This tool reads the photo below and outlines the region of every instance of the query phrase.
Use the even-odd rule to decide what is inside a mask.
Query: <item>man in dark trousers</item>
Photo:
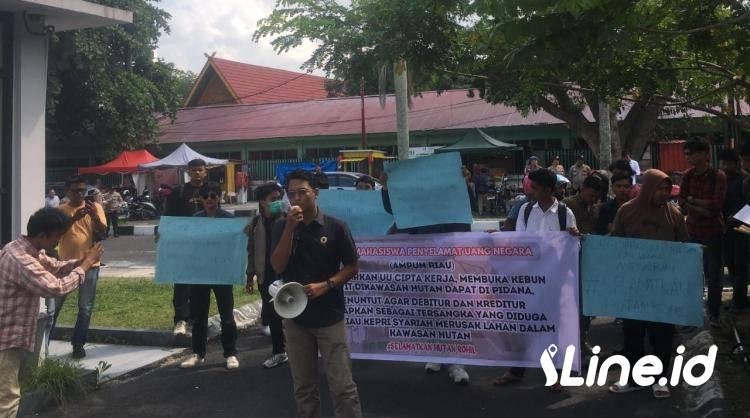
[[[193,159],[188,164],[188,174],[191,180],[186,183],[169,195],[164,214],[166,216],[192,216],[203,209],[200,193],[208,173],[206,162],[201,159]],[[186,284],[175,284],[173,294],[174,320],[174,335],[182,334],[185,335],[188,333],[188,323],[190,319],[190,285]]]
[[[727,183],[726,174],[710,166],[710,144],[705,140],[699,139],[687,141],[684,145],[684,153],[688,163],[693,167],[686,171],[683,177],[680,190],[679,199],[683,212],[687,217],[686,222],[691,241],[704,246],[704,273],[709,295],[706,302],[710,325],[719,327],[719,321],[722,287],[721,283],[724,222],[722,213]]]
[[[732,217],[745,206],[746,202],[743,192],[743,185],[748,175],[742,168],[740,162],[740,154],[734,149],[721,150],[718,157],[721,169],[727,177],[727,187],[723,207],[723,214],[726,226],[724,237],[724,264],[728,269],[733,285],[732,309],[739,310],[748,307],[747,293],[748,289],[747,276],[747,241],[745,235],[734,230],[742,223]]]
[[[292,205],[285,219],[279,221],[274,225],[271,262],[275,272],[289,282],[300,282],[309,299],[305,310],[296,318],[283,320],[288,356],[294,384],[294,394],[297,405],[297,416],[304,418],[320,417],[320,396],[318,386],[318,352],[322,358],[336,417],[359,418],[362,414],[357,387],[352,377],[351,360],[346,336],[344,286],[358,271],[358,256],[355,244],[348,227],[344,222],[324,214],[317,206],[318,189],[311,173],[298,169],[287,176],[287,194]]]
[[[272,342],[272,355],[262,363],[264,368],[272,368],[288,362],[284,341],[282,320],[275,310],[269,292],[269,285],[276,280],[276,275],[270,262],[271,252],[272,231],[274,223],[283,216],[283,189],[275,182],[269,182],[259,187],[256,191],[256,196],[259,202],[259,213],[250,223],[250,234],[248,254],[247,287],[248,294],[253,292],[253,276],[257,277],[257,285],[261,295],[262,302],[261,319],[263,325],[268,327]]]
[[[192,336],[192,348],[194,353],[181,363],[180,368],[191,368],[205,361],[207,339],[208,319],[210,303],[210,295],[213,290],[220,316],[221,332],[221,340],[227,369],[237,369],[239,365],[236,348],[237,330],[234,314],[233,285],[224,284],[192,284],[190,288],[191,316],[194,322]],[[201,191],[201,198],[204,209],[194,214],[195,217],[223,218],[234,218],[234,215],[220,208],[219,200],[221,196],[221,190],[217,182],[209,182]]]

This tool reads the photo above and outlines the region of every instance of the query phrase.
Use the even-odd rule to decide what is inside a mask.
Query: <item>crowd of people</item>
[[[525,179],[525,195],[511,208],[501,230],[542,233],[564,231],[576,236],[591,234],[669,241],[701,243],[704,247],[704,272],[707,288],[706,309],[711,326],[719,326],[723,269],[728,266],[734,289],[732,309],[747,308],[748,236],[732,216],[750,201],[750,143],[739,152],[727,149],[719,154],[720,170],[710,166],[710,144],[702,139],[685,142],[684,153],[691,167],[684,174],[676,196],[677,186],[667,174],[653,168],[641,173],[637,162],[628,156],[612,164],[606,172],[592,170],[580,157],[567,173],[573,193],[560,189],[564,169],[556,156],[545,169],[536,157],[529,158]],[[319,189],[328,187],[323,174],[299,170],[289,173],[285,190],[274,182],[258,187],[259,212],[248,224],[247,292],[259,290],[262,301],[261,319],[271,338],[271,355],[261,364],[268,369],[289,363],[299,416],[312,417],[320,415],[318,356],[322,357],[337,417],[362,417],[358,388],[353,379],[344,318],[344,286],[358,271],[358,254],[347,224],[322,212],[316,203]],[[19,400],[18,373],[23,352],[33,350],[39,297],[47,298],[47,309],[52,318],[49,333],[68,294],[78,289],[78,314],[71,342],[73,358],[82,358],[94,302],[102,249],[98,242],[113,220],[107,205],[88,198],[85,178],[73,177],[66,184],[66,202],[62,204],[51,190],[44,207],[30,217],[25,234],[5,246],[0,254],[0,416],[14,416]],[[173,285],[174,333],[191,335],[193,353],[179,365],[188,369],[205,362],[207,323],[211,291],[215,297],[221,321],[221,341],[228,370],[239,368],[232,287],[228,285]],[[225,218],[234,216],[219,206],[221,192],[218,184],[206,181],[206,162],[195,159],[188,164],[189,181],[167,196],[165,215]],[[670,364],[675,325],[626,319],[622,320],[623,352],[633,363],[643,355],[646,334],[662,364]],[[310,301],[303,314],[293,319],[282,319],[273,308],[268,287],[278,278],[301,283]],[[486,202],[489,172],[481,168],[478,177],[462,166],[463,176],[481,214]],[[403,229],[394,224],[389,233],[417,234],[471,231],[471,224],[445,224]],[[493,382],[500,386],[522,381],[525,369],[513,367]],[[469,375],[462,365],[448,365],[448,375],[455,384],[469,384]],[[381,178],[384,210],[391,212],[387,176]],[[611,385],[610,392],[623,393],[638,389],[633,382]],[[376,182],[367,175],[358,181],[357,190],[373,190]],[[670,388],[655,383],[652,388],[655,398],[670,397]],[[589,318],[581,317],[581,346],[586,346]],[[427,362],[425,372],[440,372],[442,365]]]

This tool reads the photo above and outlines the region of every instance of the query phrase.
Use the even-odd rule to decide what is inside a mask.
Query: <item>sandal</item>
[[[493,382],[493,386],[502,386],[521,382],[522,378],[516,376],[509,372],[507,372],[501,376],[496,378]]]
[[[659,399],[664,399],[669,398],[671,397],[671,393],[668,387],[666,386],[660,385],[656,383],[652,385],[652,390],[654,398]]]

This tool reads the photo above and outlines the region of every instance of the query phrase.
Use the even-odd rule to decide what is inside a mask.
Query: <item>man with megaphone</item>
[[[287,195],[292,205],[286,218],[278,221],[274,226],[273,231],[271,264],[276,273],[286,282],[299,282],[308,300],[301,314],[292,319],[284,319],[284,325],[288,358],[294,383],[294,393],[299,417],[320,417],[320,398],[318,384],[318,351],[326,366],[325,371],[337,417],[362,417],[358,388],[352,378],[350,353],[347,342],[344,314],[344,297],[343,286],[358,272],[358,257],[355,244],[346,223],[322,213],[317,206],[318,186],[310,173],[303,170],[295,170],[287,176]],[[286,293],[284,306],[295,305],[300,299],[279,289],[277,295]]]

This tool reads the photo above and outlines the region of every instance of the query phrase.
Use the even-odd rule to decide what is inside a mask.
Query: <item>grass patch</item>
[[[82,374],[85,372],[78,363],[68,360],[47,358],[26,377],[21,382],[22,393],[38,391],[52,399],[59,405],[63,405],[68,401],[79,395],[86,393],[86,388],[83,382]]]
[[[91,322],[91,327],[107,327],[157,329],[167,330],[173,328],[173,319],[174,313],[172,303],[173,285],[155,284],[150,278],[109,278],[98,280],[95,304]],[[74,291],[66,300],[58,320],[58,324],[73,325],[77,314],[77,304],[78,292]],[[235,307],[239,307],[258,298],[257,292],[252,295],[245,294],[244,286],[234,286],[234,301]],[[218,313],[215,301],[212,293],[210,316]]]

